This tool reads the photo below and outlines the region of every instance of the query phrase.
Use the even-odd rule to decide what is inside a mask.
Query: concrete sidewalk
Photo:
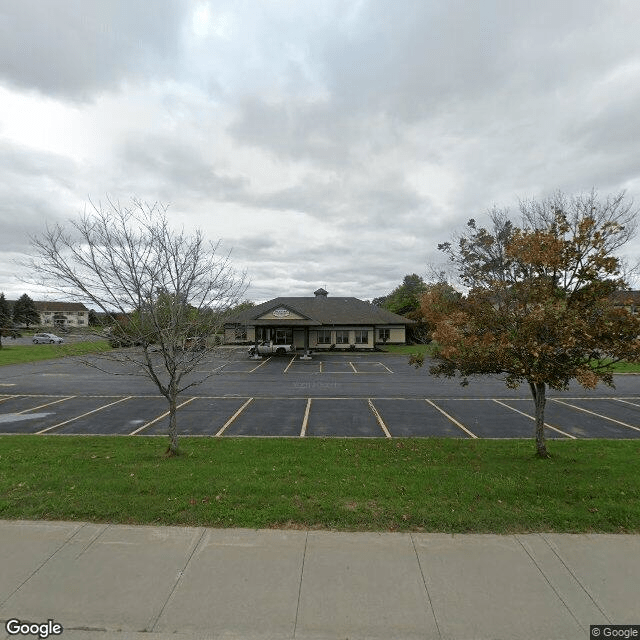
[[[589,624],[640,624],[640,536],[533,534],[512,536],[335,532],[149,527],[58,522],[0,521],[0,621],[0,638],[20,638],[5,631],[6,619],[44,623],[50,618],[64,627],[63,639],[152,640],[199,638],[288,639],[453,639],[458,640],[589,639]]]

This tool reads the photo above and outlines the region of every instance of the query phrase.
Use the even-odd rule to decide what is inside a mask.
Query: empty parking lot
[[[240,352],[231,357],[211,357],[201,363],[198,374],[211,376],[193,392],[181,397],[177,420],[182,435],[223,437],[246,436],[269,437],[381,437],[530,438],[533,433],[533,404],[524,389],[517,393],[508,392],[499,380],[480,380],[466,388],[467,398],[455,382],[431,379],[426,369],[417,370],[407,365],[407,358],[382,354],[320,354],[308,361],[292,358],[270,358],[259,361],[250,360]],[[5,367],[0,394],[0,434],[28,433],[33,434],[165,435],[168,430],[167,403],[145,379],[131,378],[123,386],[122,377],[105,374],[67,359],[29,366]],[[622,392],[575,392],[551,397],[546,407],[546,433],[548,438],[640,438],[640,394],[629,393],[638,377],[623,379]]]

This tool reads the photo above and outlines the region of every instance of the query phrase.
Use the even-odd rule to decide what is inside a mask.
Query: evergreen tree
[[[16,324],[23,324],[28,327],[33,324],[40,324],[40,316],[37,310],[34,302],[27,294],[23,294],[14,304],[13,313],[13,322]]]
[[[12,323],[11,312],[10,308],[6,300],[3,291],[0,295],[0,350],[2,347],[2,336],[5,329],[10,327]]]
[[[0,327],[7,328],[11,326],[12,322],[12,316],[10,306],[6,300],[3,291],[0,295]]]

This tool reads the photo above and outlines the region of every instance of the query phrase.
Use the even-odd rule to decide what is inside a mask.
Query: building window
[[[247,333],[246,326],[236,326],[235,331],[235,339],[238,340],[245,340],[247,337]]]
[[[317,344],[330,344],[331,342],[331,331],[329,330],[318,330],[317,335]]]
[[[259,342],[267,341],[269,339],[268,334],[268,329],[265,327],[256,327],[256,340]]]
[[[384,341],[385,341],[389,340],[390,336],[390,329],[379,329],[379,340]]]
[[[336,344],[349,344],[349,331],[345,330],[340,330],[336,331]]]
[[[77,324],[79,325],[83,325],[85,324],[85,320],[81,319],[78,319]]]
[[[282,345],[286,345],[293,344],[293,328],[277,328],[275,332],[275,344]]]
[[[355,333],[355,342],[358,344],[367,344],[368,342],[368,330],[356,330]]]

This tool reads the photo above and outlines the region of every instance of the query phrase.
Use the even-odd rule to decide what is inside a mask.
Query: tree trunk
[[[179,455],[178,441],[177,424],[176,416],[177,406],[177,398],[175,393],[171,390],[169,398],[169,427],[168,431],[169,439],[169,444],[166,453],[167,456],[175,456]]]
[[[548,458],[549,456],[546,445],[544,430],[544,414],[546,399],[546,385],[543,383],[533,383],[529,383],[533,398],[535,407],[535,429],[536,451],[537,457],[544,458]]]

